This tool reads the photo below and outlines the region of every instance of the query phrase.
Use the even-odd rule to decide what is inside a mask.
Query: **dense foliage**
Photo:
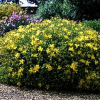
[[[69,0],[73,6],[74,5],[75,5],[77,10],[76,19],[81,19],[82,20],[86,19],[89,20],[96,19],[100,18],[100,0]]]
[[[48,0],[47,2],[40,4],[37,12],[39,14],[44,18],[50,18],[50,16],[55,16],[56,14],[61,16],[62,18],[64,17],[68,19],[78,20],[82,20],[86,19],[87,20],[91,20],[100,18],[100,6],[99,8],[100,4],[100,0]]]
[[[0,38],[0,54],[2,55],[1,60],[1,65],[0,69],[1,73],[0,77],[0,81],[6,83],[20,86],[24,86],[33,88],[37,88],[56,89],[68,89],[68,88],[92,90],[100,90],[100,72],[99,74],[100,68],[100,35],[95,31],[89,28],[88,28],[80,23],[78,25],[77,23],[73,21],[69,21],[65,19],[55,18],[50,19],[52,20],[45,20],[41,23],[37,24],[32,24],[25,26],[20,26],[18,30],[11,31],[6,34],[3,38]]]
[[[100,20],[91,20],[89,21],[86,20],[82,21],[82,24],[88,26],[86,27],[91,27],[92,28],[98,32],[100,33]]]
[[[42,3],[40,4],[38,9],[37,12],[38,15],[45,19],[48,18],[52,17],[50,16],[54,16],[58,15],[63,18],[75,19],[76,13],[76,9],[74,5],[71,5],[70,1],[69,3],[68,0],[64,0],[62,3],[62,0],[49,0],[44,3]]]

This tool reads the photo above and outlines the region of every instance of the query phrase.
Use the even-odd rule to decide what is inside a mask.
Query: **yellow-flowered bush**
[[[77,89],[96,90],[100,90],[100,39],[100,35],[95,31],[84,26],[83,27],[81,23],[77,24],[76,23],[76,22],[58,18],[56,17],[57,18],[53,18],[50,20],[45,20],[41,23],[37,24],[32,24],[25,26],[20,26],[18,30],[11,31],[6,34],[3,38],[0,38],[0,54],[2,55],[1,60],[2,61],[1,68],[5,69],[0,73],[6,73],[0,77],[0,81],[20,86],[24,86],[34,88],[40,87],[38,88],[55,89]]]
[[[13,12],[17,12],[18,15],[22,10],[22,13],[25,13],[25,11],[23,11],[23,10],[19,5],[15,3],[11,4],[5,2],[2,4],[0,4],[0,21],[2,18],[2,20],[7,17],[10,17],[11,16]]]

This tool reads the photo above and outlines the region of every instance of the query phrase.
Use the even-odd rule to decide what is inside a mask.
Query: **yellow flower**
[[[23,75],[23,74],[18,72],[17,75],[19,77]]]
[[[50,48],[54,49],[52,48],[54,48],[54,44],[50,44],[50,46],[49,44]]]
[[[44,42],[40,40],[38,44],[39,44],[39,45],[43,43]]]
[[[36,36],[32,35],[31,34],[30,39],[32,39]],[[34,43],[34,41],[31,41],[32,46]],[[33,31],[33,28],[32,29]]]
[[[31,44],[32,46],[35,42],[33,39],[31,42]]]
[[[20,37],[24,38],[24,35],[23,35]]]
[[[69,37],[66,35],[64,35],[64,38],[67,39]]]
[[[19,59],[19,64],[23,64],[24,62],[24,60],[22,58],[20,61]]]
[[[9,67],[8,71],[11,72],[13,68]]]
[[[31,54],[31,57],[37,57],[39,55],[37,54]]]
[[[33,72],[37,72],[39,69],[40,68],[39,65],[36,65],[33,70],[35,71]]]
[[[48,38],[52,38],[52,35],[48,35]]]
[[[87,59],[86,64],[87,65],[89,66],[90,63]]]
[[[43,85],[40,83],[38,83],[38,86],[41,87]]]
[[[77,26],[76,28],[75,26],[75,30],[78,30]]]
[[[85,45],[91,48],[93,48],[93,45],[90,43],[88,43]]]
[[[21,55],[18,53],[17,53],[15,54],[15,58],[17,58]]]
[[[17,50],[22,51],[23,49],[21,47]]]
[[[19,77],[23,75],[22,73],[24,69],[25,68],[20,67],[18,71],[17,76]]]
[[[49,85],[46,85],[46,89],[48,90],[49,89]]]
[[[54,52],[50,54],[52,56],[50,57],[55,57],[55,56]]]
[[[51,68],[50,64],[46,64],[46,69],[47,67],[48,71],[51,71],[52,70],[52,66]]]
[[[77,68],[77,62],[73,62],[70,67],[71,68],[76,72],[78,71]]]
[[[46,50],[47,53],[50,53],[50,49],[48,47]]]
[[[66,33],[67,29],[65,28],[62,28]]]
[[[92,77],[89,76],[87,76],[86,79],[88,80]]]
[[[59,50],[55,48],[54,47],[54,51],[57,53],[59,53]]]
[[[62,67],[59,65],[57,69],[60,70]]]
[[[38,41],[40,39],[36,38],[35,37],[35,41]]]
[[[85,60],[84,59],[80,59],[80,62],[85,63]]]
[[[12,74],[8,73],[8,77]]]
[[[83,85],[84,81],[83,79],[80,79],[79,85]]]
[[[72,57],[74,57],[74,55],[72,54],[69,55]]]
[[[62,35],[62,33],[58,34],[59,36],[60,38]]]
[[[20,67],[20,70],[19,68],[18,73],[22,73],[24,69],[25,68]]]
[[[69,35],[72,33],[70,31],[66,33]]]
[[[75,44],[75,45],[77,49],[79,45],[77,44]]]
[[[79,51],[78,50],[78,54],[81,54],[83,52]]]
[[[68,44],[71,46],[74,44],[70,43]]]
[[[97,47],[93,47],[93,48],[95,52],[98,48]]]
[[[88,73],[88,71],[89,70],[85,69],[85,72]]]
[[[17,72],[13,72],[12,75],[12,77],[14,77],[16,73]]]
[[[90,54],[87,55],[89,59],[91,56]]]
[[[97,59],[96,61],[95,59],[95,65],[99,64],[98,63]]]
[[[46,35],[45,33],[44,38],[48,38],[47,33]]]
[[[82,31],[78,33],[81,35],[84,33]]]
[[[79,40],[80,42],[84,40],[84,36],[83,38],[82,36],[78,38],[78,42]]]
[[[25,54],[26,52],[26,50],[23,50],[25,51],[21,52]]]
[[[95,59],[95,56],[93,55],[92,54],[91,59]]]
[[[10,49],[10,46],[8,45],[5,47],[8,49]]]
[[[37,30],[36,36],[38,36],[39,35],[41,31],[39,30]]]
[[[14,45],[16,44],[11,44],[11,46],[9,46],[13,49],[14,49],[18,48]]]
[[[34,71],[33,68],[30,68],[29,71],[31,73],[35,72]]]
[[[17,82],[17,85],[20,86],[22,84],[19,82]]]
[[[37,50],[42,52],[43,50],[44,49],[40,46],[37,48],[39,49]]]
[[[69,51],[74,51],[73,47],[69,47]]]

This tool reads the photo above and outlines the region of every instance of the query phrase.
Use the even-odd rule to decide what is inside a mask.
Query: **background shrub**
[[[60,0],[49,0],[44,3],[42,3],[40,4],[37,12],[41,17],[46,18],[50,18],[50,16],[54,16],[61,13],[60,8],[61,4]]]
[[[55,16],[58,15],[63,18],[64,17],[65,18],[74,19],[74,18],[76,15],[76,10],[74,5],[70,5],[72,4],[67,0],[62,0],[64,1],[60,0],[49,0],[44,3],[41,3],[39,6],[38,11],[37,9],[37,14],[41,16],[43,19],[50,18],[51,16]]]
[[[82,22],[82,24],[86,24],[85,25],[92,28],[98,32],[100,32],[100,20],[92,20],[88,21],[86,20]]]
[[[99,74],[100,68],[100,35],[95,31],[81,24],[81,23],[77,24],[73,21],[69,21],[65,19],[55,18],[50,19],[52,20],[45,20],[41,23],[37,24],[32,24],[25,26],[20,26],[18,30],[11,31],[6,34],[3,38],[0,38],[0,54],[2,54],[1,63],[1,68],[4,68],[4,73],[6,74],[1,73],[3,77],[2,77],[0,81],[4,80],[3,82],[10,84],[21,86],[24,86],[33,88],[37,88],[56,89],[54,90],[63,89],[76,89],[81,90],[79,89],[92,90],[100,90],[100,72]]]
[[[63,2],[60,9],[61,9],[61,15],[62,19],[63,17],[68,19],[72,19],[75,20],[76,18],[76,7],[69,2],[69,0],[62,0]]]
[[[100,6],[99,8],[100,4],[100,0],[68,0],[70,1],[72,5],[76,6],[77,12],[75,18],[76,16],[76,19],[84,20],[85,19],[89,20],[98,19],[100,18]]]
[[[15,12],[18,14],[20,14],[18,13],[22,11],[23,14],[24,13],[26,12],[24,11],[23,10],[20,6],[19,8],[19,5],[15,3],[11,4],[4,2],[6,3],[0,4],[0,20],[3,19],[7,18],[5,17],[10,17],[14,11]]]
[[[100,6],[99,8],[100,4],[100,0],[89,0],[91,1],[83,0],[48,0],[47,2],[43,3],[40,4],[38,9],[37,12],[39,14],[44,18],[50,18],[50,16],[61,15],[59,16],[64,17],[68,19],[79,20],[86,20],[84,19],[88,20],[99,19],[100,17],[100,8],[99,10]]]

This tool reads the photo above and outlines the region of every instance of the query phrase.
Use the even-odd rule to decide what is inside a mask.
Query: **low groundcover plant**
[[[67,20],[65,19],[61,19],[56,17],[49,20],[45,20],[41,23],[32,24],[25,26],[21,26],[16,30],[8,32],[3,38],[0,38],[0,54],[2,54],[1,61],[1,65],[0,69],[4,70],[1,72],[0,81],[6,83],[20,86],[24,86],[33,88],[37,88],[56,89],[54,90],[63,89],[77,89],[96,90],[100,90],[100,72],[99,74],[100,68],[100,35],[95,31],[81,24],[81,23],[77,24],[76,22]]]

